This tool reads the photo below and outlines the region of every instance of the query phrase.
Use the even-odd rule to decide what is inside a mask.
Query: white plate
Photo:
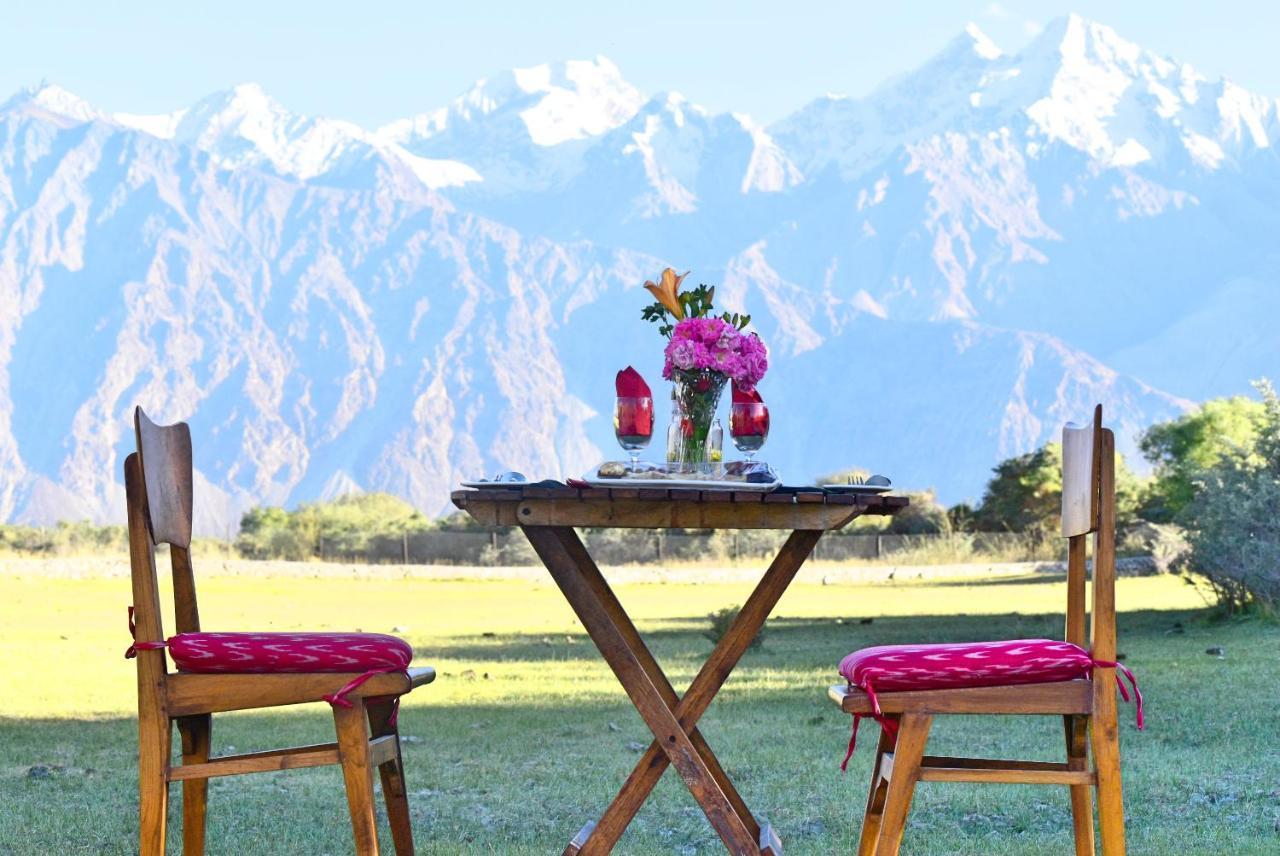
[[[863,484],[859,485],[841,484],[825,484],[820,486],[825,490],[838,493],[871,494],[878,494],[887,492],[892,490],[892,485],[873,485]]]
[[[530,482],[500,482],[480,480],[481,481],[460,481],[462,487],[479,489],[500,488],[516,488],[529,486]]]
[[[748,482],[741,480],[729,480],[709,478],[691,479],[674,477],[658,478],[639,478],[635,477],[617,478],[601,478],[597,476],[598,466],[590,471],[582,477],[583,481],[594,487],[621,489],[646,488],[673,489],[724,490],[744,492],[770,492],[782,483],[776,476],[772,482]]]

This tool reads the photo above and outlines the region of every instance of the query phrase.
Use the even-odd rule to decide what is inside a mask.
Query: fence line
[[[319,559],[326,561],[415,564],[495,565],[537,564],[536,557],[520,530],[436,530],[398,535],[373,536],[359,549],[345,549],[323,541],[318,545]],[[814,559],[833,561],[875,561],[890,558],[904,560],[912,555],[962,559],[967,556],[996,557],[1006,561],[1050,560],[1063,558],[1060,544],[1020,533],[892,534],[845,534],[834,532],[823,537],[814,551]],[[735,561],[771,558],[781,546],[788,533],[768,530],[726,530],[709,532],[604,529],[583,531],[584,539],[596,560],[604,564],[655,563],[705,560]]]

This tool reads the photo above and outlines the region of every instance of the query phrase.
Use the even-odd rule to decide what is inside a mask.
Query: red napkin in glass
[[[621,397],[639,397],[652,398],[651,390],[640,374],[633,367],[629,366],[616,374],[616,396]]]
[[[740,409],[736,407],[731,410],[731,433],[736,436],[754,436],[767,434],[769,429],[769,412],[756,388],[745,392],[735,382],[732,387],[732,404],[737,405],[759,405]]]
[[[747,392],[742,390],[735,381],[732,386],[732,403],[763,403],[757,388]]]
[[[616,413],[616,428],[619,434],[651,437],[653,425],[653,409],[651,391],[641,375],[629,366],[616,375],[616,393],[619,398],[644,399],[638,402],[619,402]]]

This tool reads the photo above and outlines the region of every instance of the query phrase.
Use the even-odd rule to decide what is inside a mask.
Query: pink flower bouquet
[[[663,376],[674,383],[674,397],[680,412],[680,428],[669,436],[668,460],[698,470],[713,462],[709,450],[708,437],[722,391],[729,380],[746,393],[754,390],[768,369],[766,346],[756,334],[744,332],[751,317],[727,312],[717,316],[712,314],[715,288],[703,285],[688,291],[679,291],[684,277],[668,267],[657,282],[644,285],[657,300],[645,309],[641,317],[658,324],[660,333],[667,337]]]
[[[671,338],[665,349],[664,378],[674,381],[676,372],[686,372],[706,370],[718,372],[733,380],[744,391],[751,391],[763,377],[768,367],[767,353],[763,343],[756,334],[743,332],[721,318],[707,317],[681,319],[675,326]]]

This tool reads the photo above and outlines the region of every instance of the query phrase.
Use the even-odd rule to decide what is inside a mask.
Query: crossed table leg
[[[822,535],[820,530],[794,530],[682,698],[678,696],[572,527],[527,526],[522,529],[656,738],[598,823],[587,825],[565,850],[566,856],[608,854],[670,764],[674,766],[730,853],[781,856],[781,845],[769,826],[761,827],[752,815],[697,728],[697,723]]]

